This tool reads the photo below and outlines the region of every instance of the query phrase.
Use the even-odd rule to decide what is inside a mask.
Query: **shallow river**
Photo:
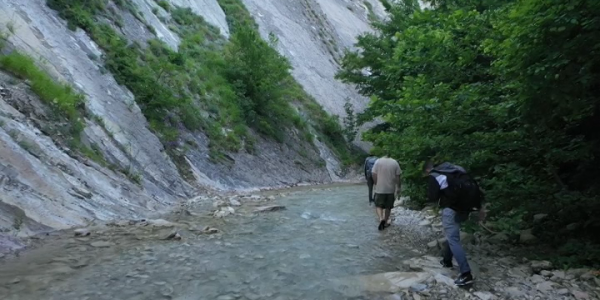
[[[144,229],[131,226],[105,228],[85,238],[74,238],[71,233],[53,236],[43,247],[26,252],[18,258],[0,262],[0,299],[8,300],[17,299],[182,299],[376,299],[375,295],[368,295],[358,287],[343,283],[343,279],[350,276],[371,274],[398,270],[401,261],[416,255],[402,238],[404,220],[396,220],[396,224],[382,232],[378,231],[374,209],[367,204],[366,186],[347,186],[299,190],[268,203],[283,205],[288,209],[274,212],[255,213],[250,205],[245,204],[233,215],[220,220],[207,216],[205,212],[191,210],[193,214],[180,217],[180,222],[218,228],[221,233],[209,235],[181,229],[182,241],[162,240],[172,229]],[[106,241],[113,243],[108,247],[92,247],[91,242]]]

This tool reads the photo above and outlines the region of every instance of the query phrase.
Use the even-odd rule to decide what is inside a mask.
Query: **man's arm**
[[[374,185],[378,184],[377,183],[377,178],[378,166],[379,160],[376,160],[374,164],[371,172],[373,180]]]
[[[397,161],[396,164],[396,170],[395,172],[396,178],[395,177],[396,184],[395,198],[399,198],[401,191],[401,177],[402,171]]]
[[[399,198],[401,191],[401,177],[402,176],[398,175],[396,177],[396,186],[395,197],[398,198]]]
[[[437,180],[434,176],[430,175],[428,177],[428,181],[427,196],[428,202],[435,202],[439,201],[440,193],[440,186]]]

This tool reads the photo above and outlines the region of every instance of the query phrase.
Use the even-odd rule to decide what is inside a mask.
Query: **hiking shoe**
[[[474,282],[474,279],[471,273],[469,272],[467,273],[461,274],[455,281],[455,285],[458,286],[463,286],[471,284]]]
[[[380,223],[378,227],[378,231],[379,229],[380,231],[384,229],[385,227],[386,222],[387,221],[383,220],[381,221],[380,222]]]
[[[446,262],[442,259],[441,261],[440,259],[440,265],[441,263],[442,267],[447,268],[453,268],[453,264],[450,262],[451,263]]]

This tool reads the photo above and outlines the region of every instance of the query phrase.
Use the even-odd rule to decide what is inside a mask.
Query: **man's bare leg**
[[[391,213],[391,209],[385,209],[385,216],[386,224],[389,225],[391,224],[391,217],[390,219]]]
[[[376,208],[376,212],[379,219],[379,221],[381,221],[385,220],[385,215],[384,215],[385,213],[383,208],[377,207]]]

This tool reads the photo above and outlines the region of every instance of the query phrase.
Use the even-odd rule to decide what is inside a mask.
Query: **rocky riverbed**
[[[368,206],[364,186],[301,187],[284,193],[278,191],[240,195],[230,194],[200,196],[183,203],[176,211],[155,219],[120,220],[54,233],[32,240],[29,250],[0,259],[0,299],[147,299],[296,299],[597,299],[600,295],[600,282],[593,271],[588,269],[558,270],[547,262],[525,260],[490,242],[487,236],[462,234],[477,281],[470,288],[456,288],[451,284],[457,271],[440,268],[437,256],[437,239],[441,237],[438,221],[431,210],[413,211],[400,206],[394,208],[394,225],[379,233],[373,208]]]

